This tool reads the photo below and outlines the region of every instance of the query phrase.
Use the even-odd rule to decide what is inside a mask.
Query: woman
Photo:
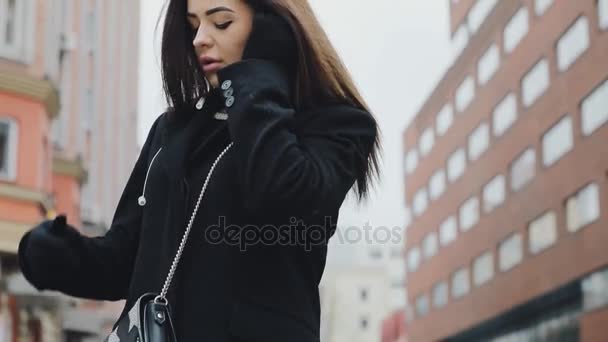
[[[19,254],[24,276],[39,289],[55,289],[74,296],[102,300],[127,300],[121,318],[141,294],[160,291],[211,165],[216,162],[168,296],[178,341],[319,341],[320,313],[318,287],[325,264],[328,238],[334,233],[339,207],[353,184],[360,199],[365,198],[371,178],[377,175],[377,126],[305,0],[171,0],[168,4],[163,36],[162,59],[164,86],[171,108],[154,122],[120,200],[110,229],[103,237],[87,238],[66,223],[64,215],[38,225],[21,240]]]

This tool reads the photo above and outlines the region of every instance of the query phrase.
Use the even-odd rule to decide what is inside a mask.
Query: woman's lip
[[[221,67],[221,63],[219,62],[211,62],[213,63],[208,63],[203,65],[203,69],[205,73],[216,71]]]

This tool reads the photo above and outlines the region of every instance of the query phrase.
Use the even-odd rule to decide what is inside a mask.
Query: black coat
[[[346,104],[329,104],[295,113],[289,101],[288,80],[272,63],[259,60],[247,60],[231,65],[219,71],[221,88],[214,91],[201,110],[181,113],[166,112],[154,122],[119,202],[109,231],[102,237],[73,236],[66,251],[78,256],[77,261],[59,270],[48,269],[48,274],[33,274],[27,266],[40,261],[28,257],[28,233],[21,242],[19,254],[25,276],[39,289],[55,289],[74,296],[103,300],[127,299],[124,313],[142,293],[160,291],[205,178],[217,156],[231,142],[235,143],[218,164],[209,182],[168,298],[173,314],[179,341],[273,341],[308,342],[319,341],[320,311],[318,287],[325,265],[328,239],[334,232],[340,206],[355,181],[357,171],[365,166],[376,135],[376,122],[368,112]],[[225,110],[228,120],[218,120],[212,115],[218,110]],[[146,175],[145,206],[139,206],[138,199],[144,190]]]

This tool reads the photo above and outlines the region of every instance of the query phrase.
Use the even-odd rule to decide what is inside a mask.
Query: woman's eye
[[[223,30],[229,27],[232,22],[233,21],[229,21],[224,23],[218,24],[215,25],[217,29],[219,29]]]

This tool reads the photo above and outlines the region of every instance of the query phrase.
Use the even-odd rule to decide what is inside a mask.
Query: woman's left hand
[[[283,17],[267,8],[256,8],[253,20],[252,29],[244,50],[242,59],[261,59],[271,61],[275,63],[291,74],[296,63],[297,55],[297,48],[294,34],[290,25]]]

